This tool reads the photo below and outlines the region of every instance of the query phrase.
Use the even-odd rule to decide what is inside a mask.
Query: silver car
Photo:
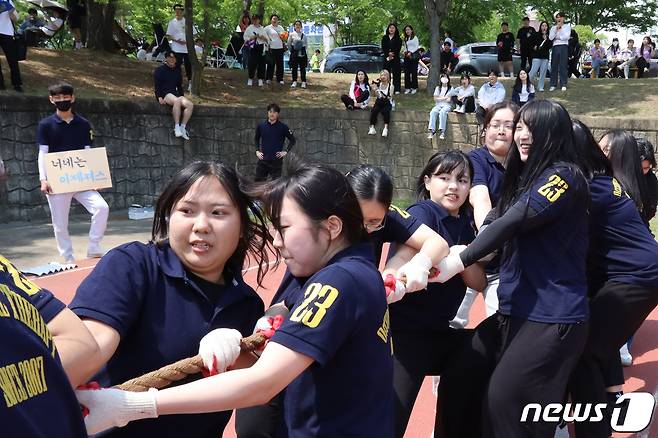
[[[495,42],[483,42],[481,43],[473,43],[464,45],[459,48],[456,53],[458,60],[455,70],[455,74],[468,73],[472,76],[476,75],[483,76],[487,76],[489,70],[499,71],[499,67],[497,57],[498,49]],[[515,52],[513,52],[513,62],[515,74],[520,70],[520,56]]]

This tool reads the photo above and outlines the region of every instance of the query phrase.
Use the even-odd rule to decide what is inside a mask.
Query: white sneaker
[[[368,133],[368,135],[376,135],[376,130],[374,126],[370,126]]]
[[[291,88],[296,88],[297,86],[297,82],[293,82],[291,85]]]
[[[258,80],[258,85],[259,87],[263,87],[263,80],[261,79]]]
[[[382,132],[382,137],[387,137],[388,135],[388,129],[389,128],[385,127]]]
[[[107,250],[106,250],[99,245],[101,244],[94,244],[90,243],[87,250],[87,257],[90,258],[99,258],[103,256],[107,253]]]
[[[411,93],[411,89],[405,89],[404,94],[409,94]]]
[[[279,83],[280,85],[284,85],[284,81],[279,81]]]
[[[626,343],[621,347],[619,351],[620,353],[621,362],[623,366],[628,367],[632,365],[633,358],[628,349],[628,344]]]
[[[434,135],[435,135],[434,131],[430,131],[432,130],[428,131],[427,138],[429,139],[433,139]]]
[[[252,79],[248,79],[247,84],[247,86],[253,86],[253,81]]]
[[[400,91],[395,91],[394,95],[395,94],[397,95],[400,94]]]
[[[301,84],[301,88],[306,89],[307,87],[307,86],[306,82],[302,82]]]
[[[412,89],[411,92],[411,94],[416,94],[418,90],[416,89]]]
[[[555,91],[556,87],[552,86],[549,88],[550,93],[551,92]]]
[[[565,87],[564,85],[562,88],[561,86],[561,91],[566,91],[567,89],[566,85]]]
[[[175,126],[174,134],[175,132],[175,137],[181,137],[183,136],[181,128],[177,125],[178,126]]]
[[[181,127],[182,138],[184,138],[186,140],[190,140],[189,134],[186,128]]]
[[[439,139],[443,140],[445,139],[445,135],[444,131],[441,131],[440,136],[439,134]]]

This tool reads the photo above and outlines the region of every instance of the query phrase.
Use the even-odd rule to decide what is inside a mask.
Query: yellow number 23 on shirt
[[[554,174],[549,179],[547,183],[542,186],[538,189],[538,193],[543,196],[552,203],[556,201],[569,187],[568,183],[559,176]]]
[[[311,283],[305,291],[305,299],[293,312],[289,319],[294,322],[299,322],[311,328],[317,327],[325,315],[327,311],[339,295],[339,291],[333,287],[328,285],[323,285],[319,283]]]

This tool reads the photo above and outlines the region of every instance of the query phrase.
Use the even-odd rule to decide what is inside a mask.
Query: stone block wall
[[[126,208],[134,203],[146,205],[152,204],[170,176],[184,164],[194,160],[220,160],[238,168],[244,175],[254,175],[255,163],[254,127],[267,116],[264,108],[196,107],[188,128],[192,139],[186,142],[174,136],[170,109],[149,101],[108,101],[83,99],[76,102],[75,109],[92,123],[95,133],[95,146],[107,147],[114,187],[101,191],[112,209]],[[430,155],[440,149],[453,148],[468,150],[477,144],[477,128],[473,115],[450,114],[446,140],[426,139],[428,113],[416,111],[394,111],[388,138],[381,138],[382,121],[378,122],[378,136],[367,136],[369,112],[314,108],[283,108],[281,118],[293,131],[297,139],[296,152],[310,158],[336,166],[340,171],[346,171],[362,162],[383,167],[394,179],[397,197],[411,199],[416,178]],[[40,119],[52,113],[53,109],[46,98],[2,96],[0,100],[0,153],[8,169],[9,179],[0,183],[0,222],[41,219],[49,216],[47,201],[39,189],[37,162],[36,128]],[[596,136],[611,128],[629,129],[657,144],[658,120],[587,119],[583,122],[594,128]],[[77,211],[84,211],[79,205]]]

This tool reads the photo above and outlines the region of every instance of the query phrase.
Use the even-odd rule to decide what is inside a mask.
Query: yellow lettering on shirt
[[[377,332],[377,336],[385,343],[389,342],[388,341],[389,336],[390,320],[390,316],[388,308],[387,309],[384,315],[382,325],[378,328]]]
[[[621,185],[615,178],[612,178],[613,191],[613,195],[617,197],[621,197],[623,192]]]
[[[38,356],[1,367],[0,368],[0,386],[6,406],[10,408],[31,398],[47,392],[48,388],[45,377],[44,360],[43,356]]]
[[[411,216],[407,211],[403,210],[398,207],[394,205],[390,205],[389,210],[395,212],[401,216],[402,218],[407,219]]]
[[[312,283],[307,288],[305,292],[305,299],[293,312],[289,319],[294,322],[299,322],[311,328],[316,328],[320,323],[333,303],[339,295],[339,291],[330,285],[325,285],[318,283]]]
[[[0,368],[0,389],[2,390],[7,407],[9,408],[28,399],[27,393],[19,376],[19,373],[16,364],[10,364]]]
[[[41,339],[45,346],[49,348],[54,358],[55,352],[55,346],[46,324],[38,311],[27,299],[13,291],[3,284],[0,284],[0,294],[5,296],[11,309],[11,314],[9,314],[9,310],[3,303],[3,307],[7,314],[6,317],[14,316],[12,317],[21,322],[37,335]],[[1,311],[0,316],[4,316]]]
[[[12,265],[7,259],[0,255],[0,271],[4,271],[11,275],[13,281],[16,287],[17,287],[29,295],[33,295],[41,290],[41,288],[31,281],[29,280]]]
[[[542,186],[538,189],[538,193],[543,196],[552,203],[556,201],[569,187],[568,183],[559,176],[555,174],[550,176],[547,183]]]

